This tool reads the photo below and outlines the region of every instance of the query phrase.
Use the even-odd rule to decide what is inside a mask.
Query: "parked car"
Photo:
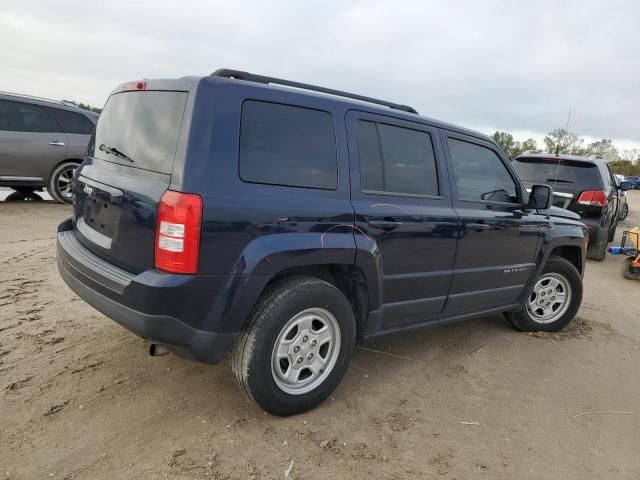
[[[98,122],[95,137],[75,178],[74,216],[60,225],[57,236],[58,268],[63,279],[81,298],[131,331],[151,341],[151,355],[171,352],[201,362],[216,363],[231,351],[231,368],[243,393],[271,414],[290,415],[316,407],[337,387],[347,368],[355,342],[365,343],[379,336],[501,312],[521,331],[557,331],[572,321],[581,303],[587,231],[575,213],[550,207],[551,188],[534,184],[530,196],[500,148],[485,135],[417,115],[411,107],[309,85],[231,70],[218,70],[210,76],[125,83],[113,91]]]
[[[14,196],[29,196],[32,192],[46,188],[53,199],[59,202],[72,203],[72,179],[74,171],[84,156],[90,137],[98,118],[97,114],[78,108],[72,104],[23,95],[0,92],[0,186],[13,188],[18,193]]]
[[[633,189],[640,189],[640,177],[636,176],[627,176],[625,180],[630,183]]]
[[[625,182],[618,186],[605,160],[595,156],[556,155],[547,153],[526,153],[516,157],[512,165],[527,186],[540,183],[547,184],[553,187],[553,205],[569,210],[578,214],[589,230],[588,258],[600,261],[605,258],[607,246],[614,238],[619,216],[620,193],[631,186]]]
[[[622,182],[625,182],[626,180],[624,175],[614,174],[614,178],[618,187],[619,191],[620,204],[618,218],[621,221],[627,218],[629,209],[627,192],[621,189]]]

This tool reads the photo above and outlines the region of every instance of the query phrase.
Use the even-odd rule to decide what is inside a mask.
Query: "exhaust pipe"
[[[151,344],[149,348],[149,355],[152,356],[162,356],[166,355],[170,353],[170,351],[167,346],[166,346],[162,344]]]

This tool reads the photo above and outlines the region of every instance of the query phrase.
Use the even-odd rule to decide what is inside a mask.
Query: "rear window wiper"
[[[134,164],[134,160],[124,153],[120,151],[115,147],[111,147],[104,144],[99,145],[99,150],[103,151],[108,154],[111,154],[118,157],[126,160]]]
[[[548,182],[563,183],[574,183],[573,181],[561,179],[549,178],[545,180]]]

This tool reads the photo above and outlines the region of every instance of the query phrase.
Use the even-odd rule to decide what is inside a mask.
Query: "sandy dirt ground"
[[[1,203],[0,208],[0,478],[5,479],[299,479],[388,479],[423,478],[468,479],[640,479],[640,282],[624,280],[619,273],[620,256],[588,263],[583,304],[577,320],[568,331],[551,336],[514,332],[500,315],[451,326],[384,338],[369,350],[357,349],[350,369],[332,398],[319,408],[307,414],[285,419],[273,417],[246,403],[233,382],[227,360],[214,366],[196,364],[171,356],[148,358],[146,344],[79,300],[58,277],[55,261],[54,239],[57,224],[71,214],[68,207],[47,202]],[[619,226],[640,223],[640,192],[631,193],[631,216]],[[633,413],[587,413],[606,411]]]

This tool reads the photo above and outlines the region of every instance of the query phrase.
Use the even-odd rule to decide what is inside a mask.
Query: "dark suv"
[[[558,331],[570,322],[580,307],[587,231],[574,213],[550,207],[551,188],[535,185],[530,196],[499,147],[484,135],[417,115],[410,107],[314,86],[235,71],[220,70],[207,77],[141,81],[123,84],[111,93],[76,179],[74,216],[60,225],[57,240],[59,270],[66,283],[84,300],[125,327],[152,342],[150,354],[173,353],[194,360],[215,364],[230,350],[232,369],[243,393],[272,414],[289,415],[316,407],[335,389],[347,369],[354,345],[381,335],[503,312],[518,330]]]
[[[24,95],[0,92],[0,186],[13,188],[16,192],[7,198],[35,198],[33,192],[46,187],[52,198],[60,203],[72,203],[72,179],[74,171],[83,158],[90,138],[98,118],[97,114],[77,107],[73,104]]]
[[[618,185],[606,161],[600,157],[592,156],[588,157],[569,155],[556,155],[538,152],[528,152],[515,158],[513,165],[527,187],[539,183],[547,184],[553,187],[553,205],[570,210],[578,214],[589,230],[588,259],[601,260],[605,259],[608,242],[613,241],[620,213],[621,197],[624,191],[632,188],[628,182],[622,182]]]

